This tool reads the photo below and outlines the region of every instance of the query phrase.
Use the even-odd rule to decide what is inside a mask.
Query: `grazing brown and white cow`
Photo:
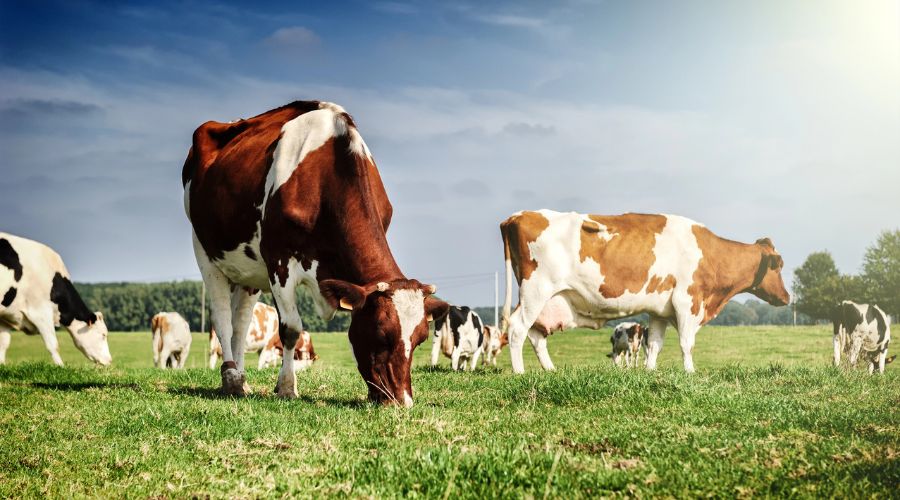
[[[359,371],[367,385],[369,400],[413,405],[410,370],[414,349],[428,337],[428,320],[446,313],[447,304],[431,296],[436,288],[405,277],[393,257],[385,236],[393,212],[374,160],[350,116],[339,106],[328,102],[297,101],[252,118],[229,123],[206,122],[193,133],[193,144],[182,170],[185,209],[193,227],[195,256],[211,299],[212,318],[223,348],[222,389],[225,394],[240,395],[247,393],[244,370],[244,335],[260,290],[271,290],[278,310],[280,339],[285,348],[275,393],[282,397],[297,397],[293,350],[303,330],[294,292],[300,285],[310,290],[316,310],[323,317],[330,318],[338,307],[352,311],[349,338]]]
[[[613,216],[579,214],[542,210],[516,213],[501,224],[506,263],[506,296],[503,313],[504,330],[508,331],[513,372],[524,372],[522,349],[527,334],[544,370],[555,369],[546,348],[546,339],[552,332],[573,327],[599,328],[608,320],[645,312],[651,315],[646,365],[654,370],[667,325],[672,322],[678,330],[685,371],[694,372],[692,353],[698,328],[714,318],[735,294],[749,292],[773,305],[785,305],[790,301],[780,273],[784,262],[767,237],[747,245],[718,237],[701,224],[680,216],[632,214]],[[510,315],[512,274],[519,284],[519,304]]]
[[[887,359],[887,353],[890,340],[890,328],[891,318],[876,305],[862,304],[857,304],[851,301],[843,301],[833,312],[833,324],[834,366],[840,366],[842,354],[847,356],[850,367],[855,367],[860,358],[866,363],[870,375],[877,368],[879,373],[883,373],[886,364],[892,362],[896,356]]]
[[[37,242],[5,233],[0,233],[0,307],[0,364],[5,363],[6,353],[10,343],[12,330],[18,330],[30,335],[40,334],[55,364],[62,366],[63,362],[59,354],[55,325],[60,324],[68,330],[76,347],[89,359],[101,365],[109,365],[112,360],[107,341],[107,327],[100,312],[91,312],[78,293],[60,256],[47,246]]]
[[[484,332],[485,338],[484,347],[483,364],[496,366],[497,358],[504,346],[508,345],[508,338],[507,333],[496,327],[488,325],[484,325]]]
[[[189,355],[192,338],[189,324],[180,314],[173,312],[160,312],[151,319],[152,342],[154,365],[158,368],[183,368]]]
[[[245,353],[253,352],[259,354],[266,348],[272,337],[278,337],[278,316],[275,307],[262,303],[256,303],[253,308],[253,312],[250,320],[245,338]],[[217,337],[215,327],[210,332],[209,366],[214,369],[217,362],[222,356],[222,349]],[[264,366],[261,360],[257,365],[260,369]]]
[[[608,355],[616,366],[624,366],[628,368],[637,367],[638,362],[641,349],[644,344],[646,327],[638,323],[632,322],[624,322],[617,325],[610,337],[610,341],[612,346],[612,352]]]
[[[309,332],[303,330],[294,350],[294,367],[295,371],[300,371],[309,368],[319,357],[315,352]],[[260,353],[258,369],[277,366],[277,362],[283,355],[283,347],[279,335],[273,335],[264,349]]]

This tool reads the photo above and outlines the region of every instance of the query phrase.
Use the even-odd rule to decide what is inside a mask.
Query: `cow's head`
[[[495,356],[499,354],[504,346],[508,345],[508,337],[507,333],[499,329],[489,325],[485,325],[484,329],[486,334],[488,349],[492,356]]]
[[[75,346],[89,359],[94,362],[105,366],[110,365],[112,361],[112,357],[110,353],[107,339],[108,335],[108,330],[101,312],[94,312],[95,320],[86,322],[78,319],[73,319],[68,328],[71,332]]]
[[[412,406],[411,370],[413,350],[428,337],[428,322],[447,314],[449,307],[447,303],[430,296],[437,290],[433,285],[424,285],[417,281],[401,279],[389,282],[373,283],[364,287],[338,280],[324,280],[319,283],[320,293],[333,307],[352,311],[352,319],[349,331],[349,338],[359,371],[368,386],[368,396],[371,401]]]
[[[772,241],[768,238],[763,238],[756,241],[756,245],[760,250],[760,262],[752,284],[748,291],[768,303],[777,306],[787,305],[790,301],[790,295],[785,286],[781,274],[784,263],[783,259],[776,251]]]

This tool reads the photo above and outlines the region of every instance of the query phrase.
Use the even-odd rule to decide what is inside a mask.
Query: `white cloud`
[[[308,28],[301,26],[293,26],[278,29],[264,40],[266,43],[273,46],[285,48],[305,48],[319,44],[321,40],[317,34]]]

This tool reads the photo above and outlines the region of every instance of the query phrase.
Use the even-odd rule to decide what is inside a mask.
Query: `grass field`
[[[900,474],[900,365],[891,364],[883,377],[837,371],[829,368],[830,334],[828,327],[707,328],[700,331],[695,356],[698,374],[682,373],[677,339],[670,330],[657,372],[615,370],[607,358],[609,332],[574,331],[555,335],[548,344],[558,372],[539,372],[534,354],[526,347],[526,375],[512,376],[505,350],[498,369],[461,373],[426,368],[430,344],[417,349],[413,381],[416,404],[412,409],[374,407],[364,402],[365,387],[356,372],[345,334],[313,334],[320,362],[298,378],[299,401],[283,401],[272,396],[277,371],[248,372],[255,395],[241,400],[217,397],[218,370],[204,369],[206,338],[197,335],[187,370],[162,372],[151,368],[150,334],[111,334],[112,368],[93,368],[74,348],[64,332],[59,335],[67,368],[53,367],[40,339],[14,333],[8,365],[0,369],[0,497],[102,497],[279,496],[420,497],[771,496],[897,497]]]

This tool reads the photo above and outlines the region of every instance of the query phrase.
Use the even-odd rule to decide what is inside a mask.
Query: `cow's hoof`
[[[296,386],[296,379],[292,379],[288,381],[284,380],[279,376],[275,389],[275,393],[277,397],[285,399],[296,399],[298,396]]]
[[[223,395],[242,397],[249,393],[249,387],[246,382],[244,374],[233,368],[223,370],[221,374],[222,382],[222,386],[221,391]]]

